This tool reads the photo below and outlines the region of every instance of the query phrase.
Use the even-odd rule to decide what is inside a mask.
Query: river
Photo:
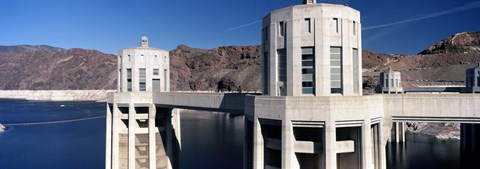
[[[99,169],[104,168],[105,134],[105,111],[105,103],[89,102],[46,102],[15,100],[0,100],[0,123],[4,124],[53,121],[88,118],[86,120],[74,121],[61,123],[33,125],[7,126],[5,132],[0,134],[0,168],[7,169],[43,168],[48,169]],[[236,116],[224,113],[193,111],[182,111],[181,116],[181,169],[243,169],[243,116]],[[435,168],[455,169],[466,168],[460,152],[460,144],[458,140],[437,140],[430,136],[408,133],[406,144],[387,144],[387,165],[389,169],[412,169]]]

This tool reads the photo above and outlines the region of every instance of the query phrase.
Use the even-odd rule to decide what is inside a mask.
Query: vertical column
[[[405,142],[405,122],[393,122],[391,134],[390,140],[388,141],[397,143],[404,142]]]
[[[378,132],[379,150],[379,157],[380,169],[387,169],[386,164],[387,161],[386,156],[386,147],[388,140],[386,139],[384,139],[384,134],[383,130],[385,122],[384,122],[382,118],[378,126]],[[387,131],[388,133],[388,130]]]
[[[149,106],[149,110],[148,125],[149,131],[148,135],[149,139],[149,167],[152,169],[156,169],[156,145],[155,134],[161,131],[157,131],[155,125],[156,112],[156,108],[154,104],[150,104]]]
[[[253,169],[263,169],[264,167],[264,151],[263,153],[264,147],[264,143],[263,136],[262,136],[260,123],[257,117],[254,117],[253,124],[253,135],[254,139],[253,158]]]
[[[111,164],[112,162],[111,155],[112,139],[111,141],[112,135],[112,111],[110,108],[109,104],[107,102],[106,107],[106,137],[105,161],[105,168],[107,169],[111,169]]]
[[[129,104],[129,110],[128,119],[129,117],[128,124],[128,163],[129,169],[134,169],[135,167],[135,127],[134,127],[136,122],[135,117],[135,106],[131,101]]]
[[[325,125],[325,148],[326,168],[329,169],[335,169],[337,168],[337,164],[336,143],[336,128],[334,119],[329,121],[327,121]]]
[[[166,150],[167,150],[166,152],[169,160],[168,161],[169,164],[167,168],[170,169],[174,168],[173,167],[173,156],[172,151],[173,153],[172,140],[173,133],[172,120],[172,110],[174,109],[171,109],[164,113],[166,113]]]
[[[362,128],[361,136],[362,134],[361,140],[362,138],[362,144],[361,148],[362,156],[362,168],[367,169],[373,169],[374,167],[372,156],[372,139],[371,126],[370,119],[365,119],[363,124],[361,130]]]
[[[292,169],[299,168],[299,165],[294,165],[296,161],[295,153],[294,151],[294,147],[295,139],[293,133],[293,129],[290,120],[288,120],[284,119],[282,123],[282,150],[282,169]]]
[[[112,125],[112,140],[111,151],[112,155],[111,165],[112,169],[118,169],[119,167],[119,129],[118,125],[119,119],[119,113],[118,107],[116,103],[113,103]],[[109,163],[108,160],[107,163]]]
[[[247,114],[244,117],[244,129],[245,133],[244,138],[244,152],[243,156],[244,164],[244,169],[252,169],[253,167],[253,146],[254,148],[253,141],[253,135],[254,131],[253,127],[253,123]]]

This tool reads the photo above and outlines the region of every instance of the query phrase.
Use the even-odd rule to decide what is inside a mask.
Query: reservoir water
[[[0,123],[4,124],[66,120],[99,117],[91,119],[61,123],[33,125],[7,126],[6,131],[0,134],[0,169],[28,169],[32,168],[49,169],[104,169],[105,143],[105,103],[89,102],[39,102],[16,100],[0,100]],[[243,169],[243,116],[235,116],[223,113],[194,111],[182,111],[181,116],[181,169]],[[460,142],[456,140],[439,141],[430,136],[408,133],[406,144],[387,144],[387,168],[392,169],[421,169],[425,168],[448,169],[467,168],[466,163],[462,158],[460,151]]]

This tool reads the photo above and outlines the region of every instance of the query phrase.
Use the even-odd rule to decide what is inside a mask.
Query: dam
[[[461,147],[464,152],[479,153],[480,95],[475,94],[478,85],[480,67],[467,71],[468,82],[464,90],[454,93],[441,92],[416,94],[405,93],[399,84],[401,80],[400,75],[390,70],[383,73],[381,85],[382,94],[362,95],[362,44],[360,12],[347,6],[331,4],[317,4],[315,0],[304,0],[302,4],[275,10],[264,17],[262,21],[262,72],[262,94],[230,93],[173,92],[169,90],[170,79],[168,52],[164,50],[148,47],[148,37],[141,37],[140,47],[123,49],[118,54],[118,92],[107,94],[106,133],[106,168],[155,168],[178,169],[181,149],[180,114],[179,109],[202,110],[241,114],[245,116],[244,161],[244,169],[342,169],[347,168],[370,169],[386,169],[386,146],[388,142],[405,142],[405,122],[454,122],[462,124]]]

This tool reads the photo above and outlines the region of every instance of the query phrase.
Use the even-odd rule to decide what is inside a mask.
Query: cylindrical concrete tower
[[[330,4],[318,4],[313,0],[304,0],[302,5],[292,6],[274,11],[263,18],[262,31],[262,89],[264,95],[279,96],[330,96],[334,95],[353,96],[362,96],[362,56],[360,12],[347,6]]]
[[[381,92],[384,93],[403,93],[403,89],[400,84],[401,84],[401,73],[396,71],[391,70],[391,68],[388,68],[388,70],[380,73],[380,82]]]
[[[170,90],[169,63],[169,52],[165,50],[154,48],[150,48],[148,45],[148,37],[143,36],[140,43],[140,47],[123,49],[118,52],[118,86],[117,90],[120,92],[162,92]]]

